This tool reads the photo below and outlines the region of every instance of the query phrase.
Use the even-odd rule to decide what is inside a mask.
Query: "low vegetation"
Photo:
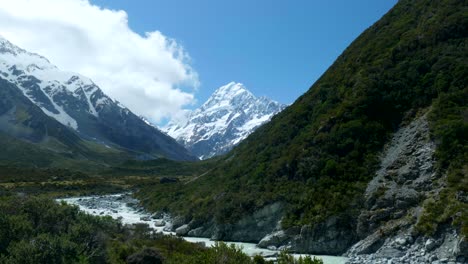
[[[11,264],[26,264],[49,263],[54,264],[91,263],[134,264],[138,263],[191,264],[219,263],[228,264],[246,264],[271,263],[259,256],[252,258],[242,253],[241,249],[233,245],[229,246],[223,243],[217,243],[214,247],[208,248],[198,244],[189,243],[177,237],[155,234],[145,223],[132,226],[124,226],[119,222],[108,217],[98,217],[89,215],[79,211],[77,207],[57,203],[49,199],[45,198],[18,196],[2,196],[0,200],[0,263]],[[322,260],[312,259],[308,257],[295,260],[288,254],[282,253],[279,258],[279,263],[290,264],[320,264]]]
[[[443,94],[434,104],[430,118],[432,126],[432,135],[438,146],[436,151],[437,165],[440,174],[444,175],[443,181],[446,186],[436,197],[431,197],[425,201],[424,207],[424,211],[418,222],[417,227],[419,231],[425,234],[431,235],[435,233],[440,225],[452,222],[461,228],[462,234],[468,237],[468,205],[466,201],[466,196],[468,192],[468,93],[468,88],[466,87],[460,91],[456,90]]]

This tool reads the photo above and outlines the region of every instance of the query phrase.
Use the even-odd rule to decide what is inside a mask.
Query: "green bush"
[[[253,259],[241,252],[241,248],[223,243],[217,243],[211,249],[199,245],[186,242],[181,238],[156,234],[145,224],[130,226],[124,226],[109,217],[98,217],[89,215],[79,211],[77,207],[57,203],[50,199],[34,197],[4,196],[0,198],[0,263],[13,264],[34,264],[105,263],[120,264],[145,262],[156,263],[156,260],[166,263],[208,263],[245,264],[254,263]],[[256,261],[261,261],[258,257]]]
[[[300,256],[300,257],[296,259],[291,255],[284,251],[282,251],[279,255],[277,261],[278,264],[323,264],[323,260],[320,259],[315,257],[306,256],[304,257]]]

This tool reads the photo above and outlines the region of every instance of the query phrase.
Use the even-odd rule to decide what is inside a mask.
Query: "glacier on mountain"
[[[89,79],[76,73],[62,71],[52,64],[45,58],[37,54],[29,52],[14,45],[7,40],[0,36],[0,71],[1,77],[17,85],[22,91],[24,95],[37,105],[48,115],[54,118],[61,123],[76,130],[79,129],[77,121],[64,110],[65,106],[63,101],[53,99],[62,94],[72,96],[79,100],[84,100],[87,106],[89,113],[97,117],[99,112],[95,108],[99,106],[98,102],[109,101],[113,101],[106,96],[101,97],[96,100],[94,105],[90,99],[99,95],[101,90]],[[42,97],[42,100],[36,97]]]
[[[256,97],[241,83],[232,82],[217,89],[213,94],[202,106],[188,114],[188,118],[184,121],[180,123],[175,121],[171,122],[162,129],[164,131],[186,147],[193,154],[202,159],[208,158],[225,153],[231,149],[240,142],[261,125],[270,120],[274,115],[283,110],[286,106],[265,97]]]
[[[144,121],[119,102],[109,97],[90,79],[79,74],[60,70],[45,58],[37,54],[29,52],[16,46],[7,40],[0,36],[0,77],[16,86],[23,94],[27,98],[38,107],[47,115],[73,130],[84,139],[93,141],[106,146],[113,147],[130,152],[138,158],[150,159],[164,157],[179,160],[196,160],[188,152],[172,138],[163,133],[158,129]]]

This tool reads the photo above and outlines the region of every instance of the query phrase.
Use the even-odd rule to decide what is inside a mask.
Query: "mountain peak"
[[[237,106],[241,106],[245,102],[251,101],[256,99],[255,97],[242,83],[231,82],[226,85],[222,86],[215,91],[211,96],[200,108],[201,111],[205,111],[209,109],[213,111],[218,111],[222,108],[231,108]]]
[[[50,63],[50,61],[44,57],[35,53],[29,52],[17,46],[2,36],[0,34],[0,55],[3,55],[0,59],[0,63],[5,64],[15,65],[22,66],[29,71],[33,71],[37,69],[51,68],[56,69],[56,67]]]
[[[210,98],[223,99],[232,100],[237,97],[241,96],[245,96],[254,97],[253,94],[241,83],[231,82],[227,84],[223,86],[222,86],[215,91]]]
[[[14,45],[9,41],[2,36],[0,34],[0,53],[8,53],[14,56],[16,56],[20,53],[26,52],[25,51]]]
[[[216,90],[213,94],[213,96],[216,95],[234,95],[247,92],[250,93],[242,83],[231,82],[227,84],[223,86],[222,86]]]
[[[163,130],[183,144],[197,156],[203,159],[222,154],[228,151],[251,133],[262,124],[270,120],[272,116],[284,109],[285,106],[265,97],[256,98],[242,83],[230,82],[216,90],[208,100],[199,108],[190,113],[188,119],[181,123],[170,122]]]

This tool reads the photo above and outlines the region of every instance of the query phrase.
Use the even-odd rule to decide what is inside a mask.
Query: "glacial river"
[[[113,194],[115,195],[91,196],[77,197],[58,199],[58,201],[63,201],[69,204],[77,205],[83,211],[93,215],[110,216],[115,219],[120,219],[125,224],[145,223],[158,232],[175,235],[174,233],[164,231],[164,226],[156,226],[156,219],[152,219],[150,214],[142,210],[135,209],[135,207],[130,204],[136,204],[139,202],[125,194]],[[260,255],[267,257],[272,257],[278,254],[278,251],[260,248],[253,243],[223,241],[229,244],[234,244],[241,247],[244,253],[251,256]],[[348,258],[343,257],[329,256],[316,256],[324,261],[325,264],[344,264]],[[187,241],[194,243],[203,242],[208,248],[216,242],[207,238],[196,237],[182,237]],[[299,254],[294,254],[295,257],[306,256]],[[170,219],[166,218],[164,222],[170,222]]]

